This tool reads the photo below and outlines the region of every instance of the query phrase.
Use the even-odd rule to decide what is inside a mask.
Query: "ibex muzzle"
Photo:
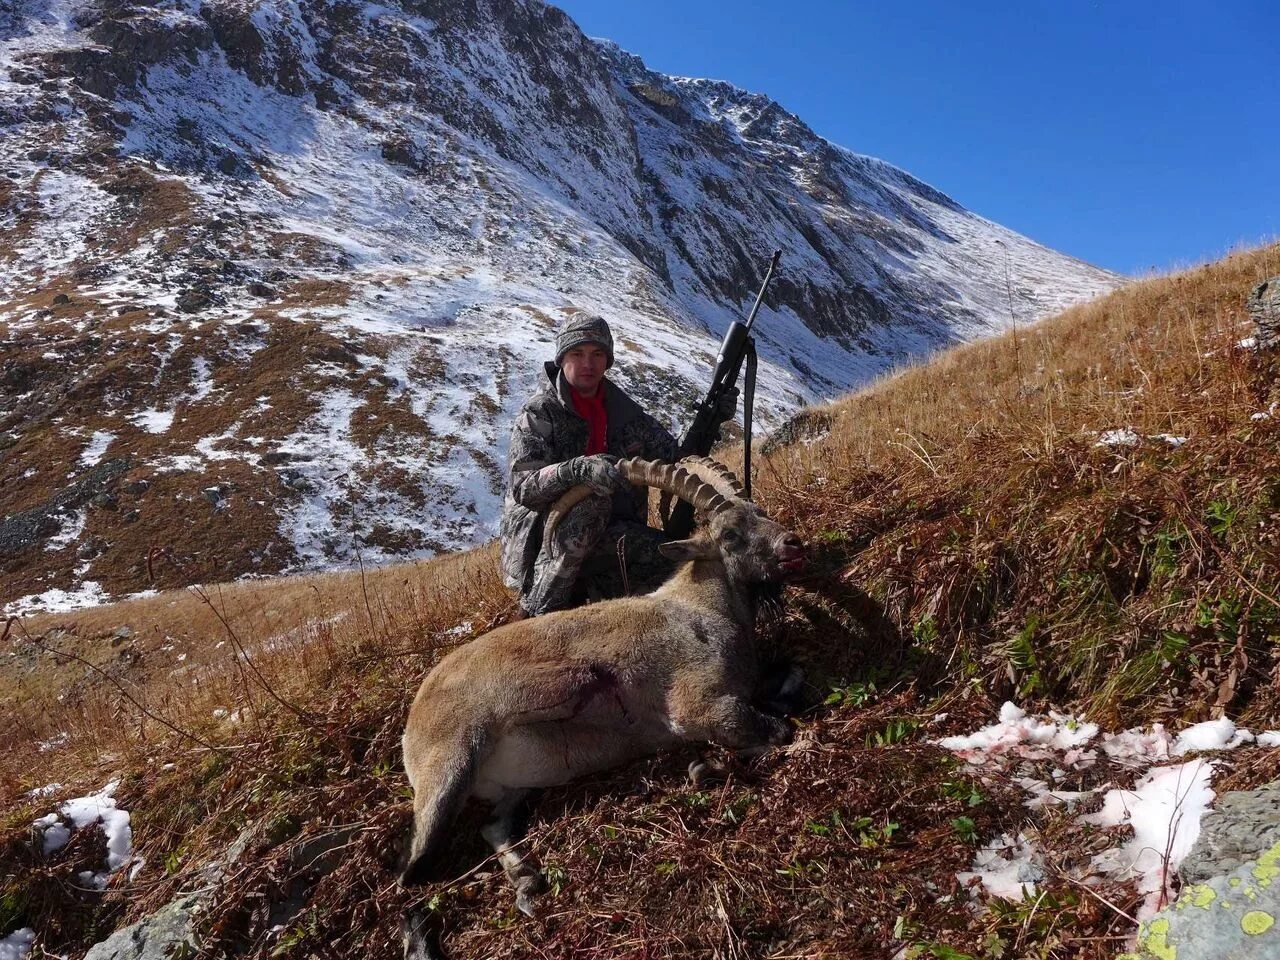
[[[678,465],[632,460],[617,465],[628,479],[685,499],[706,519],[703,529],[691,539],[664,544],[665,555],[687,562],[655,593],[594,604],[503,626],[450,653],[427,675],[412,705],[403,742],[405,766],[414,792],[414,826],[403,882],[422,881],[459,809],[471,795],[494,803],[494,818],[483,830],[516,887],[518,905],[528,913],[543,883],[540,873],[516,850],[515,813],[530,790],[551,786],[658,751],[680,741],[710,741],[738,750],[788,742],[790,725],[751,704],[759,682],[754,628],[758,604],[779,594],[784,581],[804,568],[804,543],[743,498],[735,475],[713,461],[699,457]],[[590,492],[586,487],[571,490],[549,510],[547,539],[562,515]]]

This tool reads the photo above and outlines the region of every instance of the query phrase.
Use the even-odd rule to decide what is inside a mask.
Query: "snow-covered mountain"
[[[148,551],[170,547],[186,566],[157,565],[162,584],[421,555],[491,537],[499,511],[507,429],[550,353],[555,325],[577,310],[606,314],[618,340],[617,380],[673,423],[681,420],[705,377],[723,328],[750,303],[769,251],[783,249],[783,267],[758,322],[762,354],[759,415],[766,424],[932,349],[1044,316],[1113,288],[1121,278],[1045,248],[977,215],[895,167],[829,143],[772,100],[720,82],[662,76],[610,42],[588,39],[564,13],[537,0],[167,0],[12,0],[0,10],[0,511],[1,602],[66,603],[143,589]]]

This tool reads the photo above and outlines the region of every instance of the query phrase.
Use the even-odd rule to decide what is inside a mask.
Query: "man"
[[[508,484],[501,527],[503,573],[508,586],[519,593],[522,612],[537,615],[583,602],[653,589],[671,572],[671,564],[656,550],[665,537],[648,526],[648,489],[627,484],[614,464],[618,458],[638,457],[669,462],[676,456],[676,438],[604,375],[614,361],[613,337],[604,318],[581,314],[565,323],[556,336],[556,361],[546,363],[547,380],[540,391],[525,404],[514,425],[510,447]],[[567,489],[584,482],[594,490],[561,521],[549,551],[541,550],[546,511]],[[722,422],[734,416],[737,390],[729,391],[719,410]]]

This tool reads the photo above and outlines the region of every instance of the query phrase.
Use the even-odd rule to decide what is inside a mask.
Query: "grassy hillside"
[[[816,559],[776,637],[808,668],[812,704],[793,747],[733,773],[726,785],[695,791],[682,776],[691,750],[548,793],[530,832],[555,888],[539,921],[524,920],[475,832],[464,826],[450,855],[457,879],[406,895],[394,888],[392,866],[410,812],[397,744],[412,692],[439,652],[507,619],[512,611],[489,549],[410,567],[194,589],[78,614],[11,623],[0,673],[10,744],[0,758],[1,930],[33,925],[47,950],[69,951],[209,880],[202,870],[240,836],[249,850],[219,883],[201,925],[211,953],[275,956],[396,957],[399,914],[415,900],[438,910],[454,957],[882,957],[905,945],[917,956],[1110,957],[1121,950],[1139,895],[1127,884],[1084,888],[1064,869],[1052,871],[1038,902],[973,911],[956,880],[982,838],[1026,828],[1031,817],[1008,782],[980,782],[929,740],[989,721],[1002,699],[1074,709],[1112,728],[1162,719],[1172,725],[1226,715],[1257,728],[1280,726],[1280,443],[1274,356],[1236,347],[1248,330],[1242,302],[1252,285],[1280,272],[1280,247],[1271,245],[1175,276],[1143,281],[1043,324],[948,353],[807,416],[807,436],[762,458],[756,480],[763,504],[812,543]],[[29,849],[30,821],[114,776],[146,865],[131,884],[120,873],[103,894],[79,889],[75,873],[102,859],[101,840],[87,830],[47,860]],[[1225,758],[1217,788],[1251,785],[1280,775],[1278,749]],[[1064,852],[1092,843],[1067,816],[1044,813],[1034,827]],[[154,555],[193,582],[208,578],[197,557]],[[37,799],[25,792],[54,780],[67,786]],[[330,861],[310,856],[327,845],[342,848]]]

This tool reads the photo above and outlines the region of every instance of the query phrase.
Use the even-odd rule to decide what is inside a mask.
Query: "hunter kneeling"
[[[657,551],[667,536],[648,526],[648,488],[630,485],[615,468],[617,459],[634,457],[673,462],[678,447],[674,436],[604,375],[614,362],[613,338],[607,322],[601,317],[583,316],[570,319],[557,334],[555,360],[545,364],[547,381],[517,416],[510,443],[508,483],[501,526],[503,573],[508,586],[518,592],[522,612],[533,616],[595,600],[647,592],[657,587],[671,572],[674,565]],[[594,492],[567,514],[544,551],[543,531],[547,510],[558,497],[576,484],[588,484]],[[718,409],[721,423],[735,415],[737,389],[725,393]]]

